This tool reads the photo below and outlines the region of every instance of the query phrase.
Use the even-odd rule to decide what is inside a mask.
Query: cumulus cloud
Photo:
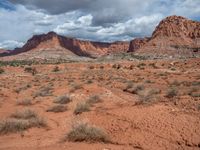
[[[0,43],[0,49],[4,49],[5,48],[9,49],[13,49],[17,47],[21,47],[25,44],[22,42],[21,42],[10,40],[6,40],[8,41],[2,41],[4,42]]]
[[[110,41],[129,40],[138,37],[150,36],[159,21],[169,15],[180,15],[191,18],[200,19],[200,0],[146,0],[142,1],[138,0],[16,0],[0,0],[0,18],[1,22],[0,27],[0,39],[1,47],[6,48],[14,47],[12,43],[8,44],[2,44],[8,41],[16,41],[19,43],[25,43],[32,35],[37,34],[45,33],[50,31],[54,31],[60,34],[67,36],[96,41]]]

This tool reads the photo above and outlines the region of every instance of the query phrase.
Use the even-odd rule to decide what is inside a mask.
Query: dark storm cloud
[[[46,33],[50,31],[54,31],[60,34],[67,36],[97,41],[111,41],[130,40],[136,37],[152,36],[151,35],[159,21],[167,16],[174,15],[179,15],[193,19],[200,20],[200,0],[0,0],[0,18],[1,22],[0,27],[0,38],[0,48],[13,48],[26,42],[32,35],[37,34]]]
[[[136,0],[16,0],[9,0],[13,3],[18,4],[22,4],[32,9],[37,8],[45,10],[49,13],[52,14],[59,14],[72,11],[79,11],[83,13],[88,13],[93,15],[93,24],[98,25],[103,25],[105,26],[110,24],[111,23],[116,23],[127,19],[134,16],[139,16],[138,12],[144,12],[140,15],[148,14],[148,12],[151,8],[151,3],[158,2],[156,5],[160,4],[159,0],[146,0],[143,2]]]

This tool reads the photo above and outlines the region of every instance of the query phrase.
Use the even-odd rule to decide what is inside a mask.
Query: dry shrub
[[[34,127],[38,127],[38,128],[42,127],[46,127],[47,125],[45,120],[37,115],[34,111],[27,109],[21,111],[17,111],[10,116],[10,118],[0,121],[0,134],[14,133],[23,131],[30,128]]]
[[[109,140],[108,136],[104,130],[100,128],[93,126],[90,125],[86,123],[80,122],[82,123],[77,124],[72,126],[72,130],[68,133],[67,134],[65,138],[66,140],[74,142],[84,142],[82,141],[89,142],[109,142]]]
[[[57,97],[54,101],[54,103],[62,104],[66,104],[71,102],[71,100],[70,96],[66,95],[61,96]]]
[[[32,105],[32,103],[30,99],[23,99],[25,100],[17,101],[17,105],[27,106]]]
[[[78,103],[76,106],[75,111],[74,109],[74,114],[77,114],[75,115],[80,114],[81,114],[81,113],[90,111],[90,105],[86,102],[80,102],[82,103]]]
[[[56,113],[63,112],[67,111],[67,107],[62,105],[56,105],[54,106],[53,106],[48,109],[47,108],[47,112],[55,112]]]

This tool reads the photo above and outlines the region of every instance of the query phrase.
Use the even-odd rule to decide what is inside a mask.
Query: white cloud
[[[55,31],[58,33],[66,36],[75,37],[82,39],[87,39],[97,41],[129,40],[138,37],[150,36],[158,22],[165,17],[171,15],[182,15],[186,17],[196,18],[200,18],[200,0],[147,0],[143,1],[133,0],[81,0],[74,1],[70,0],[36,0],[32,1],[22,0],[17,1],[13,0],[9,0],[15,3],[28,4],[24,6],[17,4],[14,5],[15,9],[13,11],[6,9],[0,7],[0,44],[4,46],[4,48],[9,48],[14,46],[14,44],[5,44],[5,41],[16,41],[19,43],[25,43],[32,35],[44,33],[51,31]]]
[[[89,15],[83,16],[82,15],[79,19],[78,17],[78,22],[82,23],[80,24],[84,26],[88,26],[92,24],[92,21],[93,17],[90,13]]]
[[[4,42],[0,43],[0,49],[5,49],[3,48],[11,49],[11,50],[17,47],[21,47],[25,44],[23,42],[19,42],[11,40],[6,40],[8,41],[2,41]]]

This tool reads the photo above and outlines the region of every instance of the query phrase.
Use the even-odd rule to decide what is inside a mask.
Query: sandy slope
[[[86,150],[90,149],[99,150],[109,150],[156,149],[162,150],[167,149],[200,149],[200,98],[189,96],[188,93],[194,87],[198,88],[197,94],[199,93],[200,71],[200,59],[191,59],[186,61],[182,60],[176,61],[159,60],[153,61],[115,62],[112,64],[104,63],[71,63],[58,65],[60,72],[51,72],[56,65],[41,65],[31,66],[36,68],[38,72],[34,77],[30,73],[24,72],[24,67],[2,67],[6,72],[0,75],[0,118],[4,119],[17,110],[27,107],[35,110],[38,114],[46,119],[48,127],[44,128],[32,128],[24,132],[15,134],[0,135],[0,149],[10,150],[8,149],[22,150],[28,149],[32,150],[39,149],[47,149],[51,150],[58,149],[63,149],[72,150],[79,149]],[[82,120],[102,128],[107,132],[111,140],[111,143],[85,143],[61,142],[66,134],[71,128],[72,123],[77,120]],[[129,83],[144,85],[143,93],[149,89],[159,89],[160,93],[151,96],[146,104],[138,105],[135,104],[142,98],[138,95],[123,91]],[[61,113],[45,112],[49,107],[54,105],[53,101],[55,98],[68,93],[72,97],[72,102],[67,104],[68,110]],[[79,115],[74,115],[73,112],[77,103],[87,100],[91,95],[97,95],[101,98],[102,102],[95,104],[89,112],[85,112]],[[33,98],[34,93],[43,86],[52,88],[50,96],[40,97]],[[166,92],[171,84],[178,89],[178,95],[172,98],[165,98]],[[26,99],[31,99],[33,105],[29,106],[22,106],[16,105],[16,101]],[[120,69],[113,68],[113,64],[118,64],[122,65]],[[79,85],[79,87],[73,91],[74,85]],[[154,62],[154,67],[151,66]]]

